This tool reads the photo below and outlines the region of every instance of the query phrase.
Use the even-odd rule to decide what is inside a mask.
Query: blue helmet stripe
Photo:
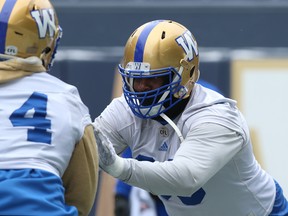
[[[12,11],[17,0],[6,0],[0,13],[0,53],[3,54],[5,53],[6,33],[7,34],[8,21],[10,17]]]
[[[160,22],[162,22],[162,20],[158,20],[156,21],[150,22],[142,31],[139,37],[135,48],[134,57],[134,62],[143,62],[143,60],[144,48],[148,37],[153,28]]]

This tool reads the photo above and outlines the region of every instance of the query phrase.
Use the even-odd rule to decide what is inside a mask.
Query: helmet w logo
[[[41,38],[45,38],[48,32],[49,37],[54,37],[56,29],[55,18],[54,14],[54,10],[50,8],[51,9],[35,10],[31,12],[31,16],[33,17],[36,22],[38,29],[40,39]]]
[[[193,37],[191,33],[192,32],[186,31],[185,33],[176,39],[177,43],[182,47],[185,52],[187,56],[187,60],[190,61],[192,61],[194,57],[194,52],[197,57],[198,55],[198,48],[196,40]]]

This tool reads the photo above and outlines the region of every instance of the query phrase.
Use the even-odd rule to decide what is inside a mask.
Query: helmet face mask
[[[1,37],[0,48],[0,54],[12,57],[27,58],[33,56],[39,57],[42,61],[45,68],[49,70],[52,65],[59,41],[62,35],[62,30],[58,23],[58,19],[54,8],[49,0],[1,0],[0,7],[1,14],[0,17],[0,33]]]
[[[123,79],[123,91],[127,102],[135,115],[141,118],[150,118],[158,116],[165,109],[164,105],[171,103],[172,99],[173,93],[177,91],[180,84],[181,78],[177,72],[172,68],[163,68],[160,70],[150,70],[148,73],[147,71],[127,70],[123,68],[119,64],[119,71]],[[136,79],[147,79],[160,78],[164,80],[164,84],[158,88],[150,90],[143,92],[138,92],[134,90],[134,83]],[[173,77],[177,77],[178,78],[173,81]]]
[[[135,30],[126,43],[123,59],[118,68],[123,80],[123,90],[124,96],[133,113],[140,118],[154,118],[176,105],[181,99],[189,97],[193,87],[199,76],[199,59],[197,43],[190,31],[180,24],[169,20],[157,20],[144,24]],[[134,89],[134,80],[138,78],[156,78],[162,76],[169,77],[163,85],[159,88],[147,91],[137,92]]]

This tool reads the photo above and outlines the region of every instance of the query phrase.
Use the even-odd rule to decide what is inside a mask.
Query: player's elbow
[[[177,182],[177,186],[176,184],[177,196],[190,196],[196,192],[201,186],[194,180],[196,179],[187,178]]]
[[[191,170],[189,166],[184,166],[186,165],[181,164],[180,169],[179,167],[177,163],[176,162],[174,169],[174,181],[176,184],[174,185],[175,189],[176,192],[177,190],[177,196],[190,196],[198,190],[203,186],[203,181],[204,179],[196,177],[199,176],[194,174],[198,172],[193,172],[193,170]]]

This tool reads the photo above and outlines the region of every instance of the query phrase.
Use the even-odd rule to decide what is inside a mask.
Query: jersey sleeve
[[[139,161],[132,159],[125,160],[125,166],[124,171],[119,178],[125,182],[146,190],[156,195],[167,195],[188,196],[192,194],[200,188],[226,164],[243,146],[243,137],[238,133],[223,126],[213,123],[203,123],[188,133],[185,139],[177,151],[173,160],[172,161],[158,162]]]

